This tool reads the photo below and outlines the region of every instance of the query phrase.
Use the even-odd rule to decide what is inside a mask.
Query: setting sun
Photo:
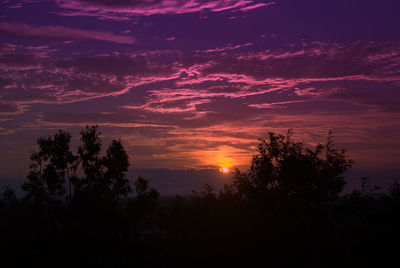
[[[229,169],[224,167],[221,167],[220,170],[221,173],[228,173],[229,171]]]

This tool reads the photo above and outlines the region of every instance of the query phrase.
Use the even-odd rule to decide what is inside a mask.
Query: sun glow
[[[229,171],[229,169],[225,167],[221,167],[220,170],[221,173],[228,173]]]
[[[246,165],[249,160],[249,152],[244,149],[240,149],[230,146],[222,145],[212,149],[202,150],[197,150],[192,152],[192,157],[198,161],[200,168],[210,168],[214,169],[222,175],[226,175],[231,174],[235,167]],[[225,177],[230,177],[228,176],[222,176]]]

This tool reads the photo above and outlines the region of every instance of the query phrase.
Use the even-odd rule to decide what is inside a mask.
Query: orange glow
[[[206,150],[197,150],[192,152],[192,158],[197,160],[200,166],[214,167],[222,173],[228,173],[234,167],[247,164],[249,160],[249,152],[245,150],[236,148],[229,146],[223,145],[212,149]]]
[[[228,173],[229,171],[229,169],[224,167],[221,167],[220,170],[221,173]]]

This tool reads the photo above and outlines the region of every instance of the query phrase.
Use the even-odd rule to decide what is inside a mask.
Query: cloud
[[[336,109],[343,111],[396,111],[397,102],[387,99],[383,93],[376,96],[377,88],[391,96],[396,96],[400,80],[400,47],[398,43],[336,44],[312,43],[297,48],[290,46],[278,49],[256,52],[238,52],[231,50],[223,54],[206,53],[194,54],[192,58],[182,56],[178,51],[138,51],[133,54],[118,54],[56,56],[50,47],[26,47],[0,43],[0,101],[9,105],[27,105],[37,103],[72,103],[110,96],[121,96],[119,106],[113,108],[125,113],[139,115],[145,119],[120,122],[130,125],[148,123],[154,126],[166,124],[175,127],[189,128],[208,127],[218,124],[239,122],[268,113],[290,114],[299,111],[317,111],[332,112]],[[367,92],[374,97],[357,98],[359,94]],[[363,82],[372,86],[367,89]],[[109,119],[109,123],[118,121]]]
[[[236,46],[228,44],[226,47],[215,48],[213,49],[201,50],[203,51],[198,50],[195,52],[200,53],[209,53],[222,52],[231,50],[235,50],[237,49],[246,47],[251,46],[254,44],[250,42],[248,42],[244,44],[234,45]]]
[[[0,115],[8,115],[19,114],[23,112],[23,108],[16,105],[3,103],[0,102]]]
[[[233,54],[229,54],[206,56],[201,56],[192,59],[187,63],[192,66],[195,61],[198,66],[198,72],[205,74],[226,74],[243,75],[258,80],[275,78],[286,79],[317,79],[322,78],[326,79],[350,77],[358,76],[386,78],[399,78],[400,68],[400,46],[398,43],[392,44],[377,44],[373,43],[365,44],[359,44],[357,43],[348,45],[336,44],[320,44],[309,44],[299,48],[293,48],[277,49],[272,51],[256,52],[245,52]]]
[[[226,0],[222,1],[210,0],[154,0],[119,0],[115,1],[101,0],[74,0],[72,1],[58,0],[59,6],[70,11],[61,12],[61,15],[75,16],[79,15],[88,16],[98,16],[102,18],[121,20],[127,19],[127,17],[141,15],[168,14],[178,14],[202,12],[206,12],[239,11],[243,12],[267,6],[274,4],[274,2],[267,2],[269,3],[251,0]]]
[[[262,7],[269,6],[267,5],[276,4],[273,2],[269,3],[263,3],[251,4],[244,7],[240,8],[241,11],[247,11],[255,9]]]
[[[151,60],[153,53],[148,58],[144,56],[114,55],[101,55],[65,57],[59,57],[47,52],[46,48],[15,46],[4,44],[0,45],[0,100],[9,103],[25,104],[40,103],[63,103],[81,101],[107,96],[114,96],[122,94],[131,88],[144,84],[165,81],[179,76],[178,70],[174,63],[161,64]]]
[[[47,39],[60,40],[82,40],[100,41],[116,43],[123,44],[135,44],[134,38],[126,36],[118,35],[108,32],[104,32],[85,30],[71,28],[67,27],[59,26],[31,26],[26,24],[18,23],[0,23],[0,34],[4,35],[29,38]]]

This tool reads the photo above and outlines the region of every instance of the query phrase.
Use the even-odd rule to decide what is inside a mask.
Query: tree
[[[125,196],[132,190],[126,177],[126,173],[129,166],[128,156],[120,140],[113,140],[108,148],[105,156],[100,156],[102,146],[100,136],[101,133],[97,131],[98,126],[86,126],[86,128],[80,132],[81,136],[81,144],[78,149],[77,154],[73,154],[70,149],[71,135],[65,131],[59,130],[54,136],[40,137],[37,141],[40,151],[31,153],[31,160],[30,171],[28,175],[28,181],[23,184],[22,188],[26,193],[25,199],[39,203],[50,201],[59,200],[67,197],[67,192],[65,188],[67,178],[69,182],[69,198],[74,198],[78,197],[113,200],[118,200],[121,196]],[[78,177],[79,168],[84,176]],[[72,192],[72,185],[74,189]]]
[[[241,199],[260,202],[268,201],[270,203],[282,202],[290,200],[294,200],[309,203],[314,203],[329,202],[337,199],[339,194],[342,192],[345,182],[343,174],[352,166],[353,161],[346,158],[344,150],[338,150],[333,148],[332,134],[329,133],[326,145],[319,144],[313,149],[305,148],[304,143],[291,141],[293,132],[290,129],[286,135],[276,135],[270,131],[268,141],[261,139],[258,148],[258,153],[252,157],[250,169],[245,172],[236,171],[233,184],[236,195]]]
[[[51,201],[64,197],[66,193],[65,186],[66,176],[69,176],[69,171],[76,172],[76,167],[74,164],[77,158],[70,150],[70,145],[71,135],[68,133],[60,130],[52,137],[41,137],[36,141],[39,146],[39,151],[32,153],[30,158],[32,162],[30,166],[30,171],[28,175],[28,181],[23,184],[22,188],[26,193],[26,199],[36,202]]]
[[[98,126],[85,127],[87,128],[81,131],[81,141],[82,143],[78,150],[79,157],[79,161],[86,176],[75,182],[75,190],[78,195],[90,196],[93,198],[97,198],[115,200],[119,199],[121,196],[125,196],[132,191],[127,178],[126,180],[126,175],[129,165],[128,156],[120,140],[113,140],[107,149],[106,156],[101,157],[100,154],[102,147],[100,136],[101,133],[97,131]]]
[[[135,199],[133,204],[130,204],[131,207],[133,205],[134,212],[135,210],[138,215],[142,215],[153,212],[157,206],[157,201],[159,197],[159,193],[153,188],[149,188],[148,183],[148,181],[139,176],[135,183],[136,198]]]
[[[153,188],[148,188],[148,183],[146,180],[139,176],[136,182],[135,183],[135,190],[137,195],[136,200],[138,201],[149,202],[153,202],[157,200],[159,196],[159,193]]]
[[[6,186],[0,195],[0,206],[2,202],[3,203],[10,204],[17,202],[18,199],[17,198],[15,191],[7,186]]]
[[[99,155],[102,147],[100,137],[101,132],[97,132],[97,126],[86,126],[85,130],[80,130],[81,137],[80,139],[82,144],[78,147],[79,162],[83,170],[85,177],[75,181],[75,191],[79,193],[84,192],[90,193],[91,192],[98,192],[102,186],[106,187],[102,181],[102,173],[101,158]]]
[[[110,145],[105,156],[102,161],[105,168],[104,177],[107,183],[107,184],[111,185],[110,194],[112,199],[119,198],[120,195],[126,196],[128,193],[133,192],[129,184],[129,180],[125,176],[129,166],[128,157],[127,153],[122,145],[120,140],[113,140]]]

